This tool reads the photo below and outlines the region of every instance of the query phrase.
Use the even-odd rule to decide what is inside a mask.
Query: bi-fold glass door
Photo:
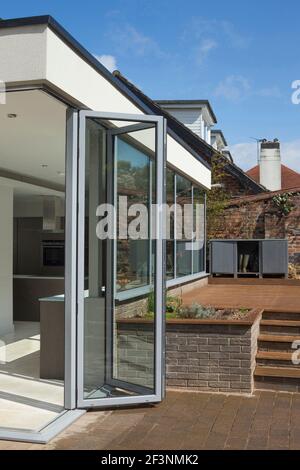
[[[161,401],[163,394],[164,357],[163,338],[164,320],[163,309],[164,289],[163,216],[162,205],[164,201],[164,173],[165,123],[163,118],[154,116],[115,114],[81,111],[79,117],[78,225],[78,407],[96,407]]]

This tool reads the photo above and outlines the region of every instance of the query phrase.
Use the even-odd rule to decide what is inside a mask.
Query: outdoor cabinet
[[[284,239],[269,239],[259,240],[251,239],[245,240],[237,239],[235,240],[212,240],[210,243],[210,271],[212,275],[222,275],[226,274],[236,276],[257,276],[261,277],[265,275],[277,275],[288,276],[288,241]]]
[[[236,243],[229,241],[220,241],[215,243],[213,241],[211,244],[211,273],[226,274],[235,274],[236,268]]]
[[[288,271],[288,245],[286,240],[267,240],[262,242],[262,258],[261,267],[262,274],[282,274],[282,273],[287,275]],[[284,272],[282,271],[284,268]]]

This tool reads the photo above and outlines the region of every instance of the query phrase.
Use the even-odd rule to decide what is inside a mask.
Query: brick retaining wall
[[[237,322],[222,322],[192,321],[168,322],[166,328],[166,383],[168,387],[185,388],[204,391],[252,394],[254,385],[253,374],[255,366],[255,360],[259,327],[260,313],[256,312],[253,322],[249,324],[244,324]],[[153,368],[153,347],[154,343],[153,330],[153,325],[149,323],[120,320],[118,324],[118,348],[117,366],[119,378],[143,385],[152,386]]]
[[[257,347],[257,339],[259,328],[259,320],[256,320],[253,325],[227,324],[168,324],[167,328],[166,349],[166,372],[167,386],[174,387],[192,388],[204,391],[209,391],[235,393],[245,393],[252,394],[254,385],[253,374],[255,366],[255,359]]]

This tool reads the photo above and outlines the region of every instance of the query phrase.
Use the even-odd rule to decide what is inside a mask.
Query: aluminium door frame
[[[124,122],[152,123],[156,124],[156,161],[157,165],[156,178],[156,204],[161,209],[164,202],[165,184],[164,175],[166,143],[166,123],[164,118],[160,116],[137,114],[111,113],[84,110],[79,112],[79,140],[78,145],[79,149],[78,168],[78,238],[77,255],[78,259],[77,274],[77,398],[77,408],[84,408],[96,407],[101,408],[115,406],[160,402],[164,396],[164,359],[165,355],[164,346],[164,285],[165,281],[164,270],[163,218],[164,214],[162,210],[158,210],[156,216],[157,220],[156,227],[156,265],[155,288],[156,295],[155,338],[155,393],[147,395],[91,399],[84,399],[84,271],[84,231],[85,209],[84,205],[85,197],[85,144],[86,118],[126,121]]]
[[[106,385],[130,391],[137,394],[144,395],[151,394],[151,388],[114,378],[114,367],[115,363],[113,354],[114,350],[114,327],[113,316],[114,300],[117,294],[114,280],[117,280],[117,261],[116,252],[117,254],[116,240],[108,240],[106,268],[106,305],[105,309],[106,313],[106,365],[105,369],[106,377]],[[107,129],[107,134],[106,138],[107,148],[106,154],[107,166],[111,167],[111,174],[107,181],[107,203],[114,205],[117,198],[117,172],[115,171],[117,167],[117,159],[115,149],[115,138],[130,133],[151,128],[153,129],[154,123],[141,123],[139,124],[129,125],[124,127]],[[116,234],[117,220],[114,220],[114,232]]]

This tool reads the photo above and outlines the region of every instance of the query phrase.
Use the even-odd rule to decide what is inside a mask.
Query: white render
[[[227,145],[226,140],[225,142],[221,132],[218,130],[211,129],[211,144],[213,147],[214,148],[220,152],[221,152],[226,149]]]
[[[211,130],[215,122],[212,117],[206,104],[197,105],[195,104],[163,104],[159,103],[161,107],[165,109],[174,117],[185,125],[199,137],[204,140],[211,146]]]
[[[280,148],[265,148],[261,145],[259,169],[260,173],[260,183],[268,189],[272,191],[276,191],[281,189],[281,161]]]
[[[0,331],[0,337],[13,331],[13,260],[13,189],[9,187],[0,186],[0,217],[1,221],[0,226],[0,238],[1,242],[0,255],[0,310],[1,314]]]
[[[104,77],[82,58],[62,40],[46,25],[39,26],[8,28],[0,31],[0,67],[1,75],[0,79],[8,85],[25,84],[43,82],[56,89],[67,98],[90,109],[97,111],[136,114],[143,114],[143,112]],[[211,182],[210,177],[211,173],[209,169],[193,156],[171,136],[167,135],[167,161],[172,166],[209,190]]]

